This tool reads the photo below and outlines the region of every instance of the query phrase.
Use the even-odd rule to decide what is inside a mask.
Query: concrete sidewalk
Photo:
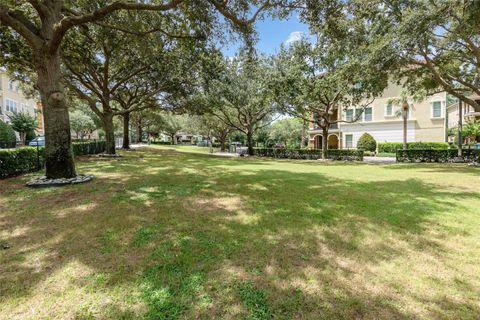
[[[227,157],[239,157],[239,155],[238,153],[218,152],[211,153],[195,152],[195,154],[200,154],[216,156]],[[132,144],[131,143],[130,148],[135,149],[143,148],[147,148],[150,146],[147,144]],[[178,150],[178,152],[180,152],[189,153],[189,152],[187,151]],[[194,152],[190,152],[191,153],[193,153]]]
[[[382,164],[389,164],[396,163],[396,158],[394,157],[378,157],[364,156],[364,161],[365,163]]]

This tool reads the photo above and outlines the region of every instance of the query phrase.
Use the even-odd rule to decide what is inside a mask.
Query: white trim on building
[[[356,148],[359,138],[367,131],[378,143],[389,142],[403,142],[403,121],[387,121],[385,122],[361,123],[343,124],[341,130],[344,136],[342,148]],[[411,120],[408,120],[407,127],[407,137],[408,141],[415,141],[415,122]],[[352,135],[352,146],[347,146],[347,135]]]

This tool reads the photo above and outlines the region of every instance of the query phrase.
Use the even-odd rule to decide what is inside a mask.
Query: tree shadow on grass
[[[425,311],[434,317],[465,315],[464,311],[455,312],[453,306],[426,296],[414,296],[398,279],[386,280],[379,276],[378,266],[410,261],[415,254],[439,262],[448,256],[448,249],[440,239],[449,235],[442,227],[440,217],[454,209],[462,209],[462,200],[479,200],[479,193],[449,192],[417,179],[367,182],[332,178],[315,172],[297,173],[267,168],[272,161],[248,160],[248,166],[261,164],[260,168],[232,170],[237,166],[246,164],[235,159],[214,159],[207,156],[189,156],[163,152],[153,153],[139,152],[120,161],[100,162],[90,159],[81,168],[95,171],[98,176],[93,183],[60,189],[24,190],[17,179],[0,186],[2,239],[12,247],[2,252],[0,270],[0,295],[3,301],[16,298],[28,301],[46,281],[59,282],[65,268],[78,264],[87,272],[72,272],[73,287],[94,287],[93,291],[111,290],[125,286],[134,288],[143,304],[146,318],[203,318],[255,316],[260,319],[279,318],[343,319],[362,318],[415,318],[415,310],[402,307],[402,303],[429,301],[437,308]],[[480,315],[479,306],[466,299],[460,302],[469,314]],[[92,314],[99,318],[115,318],[116,314],[106,309]],[[134,318],[139,315],[126,308],[121,317]],[[92,280],[92,275],[102,275],[107,281]],[[434,236],[430,229],[439,230]]]

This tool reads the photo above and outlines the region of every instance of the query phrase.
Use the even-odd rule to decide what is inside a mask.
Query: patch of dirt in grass
[[[189,198],[184,204],[185,209],[191,212],[200,213],[211,213],[215,212],[220,213],[215,219],[222,223],[229,222],[233,222],[248,225],[253,225],[259,222],[260,216],[250,211],[245,203],[245,200],[238,196],[210,197],[197,197]],[[221,214],[223,212],[226,214]]]
[[[202,197],[197,196],[188,198],[183,203],[184,207],[189,210],[193,210],[197,212],[212,212],[220,210],[229,212],[230,213],[234,213],[245,209],[242,199],[238,196],[231,196],[217,197],[209,195],[206,195]]]

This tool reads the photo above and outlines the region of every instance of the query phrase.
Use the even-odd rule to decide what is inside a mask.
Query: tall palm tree
[[[419,102],[424,99],[425,95],[423,92],[418,92],[414,94],[409,96],[406,91],[402,90],[402,91],[399,97],[390,98],[387,102],[395,106],[401,107],[395,112],[395,116],[400,117],[401,115],[403,122],[403,151],[408,149],[407,133],[408,127],[408,121],[409,113],[413,106],[411,101],[415,102]]]

